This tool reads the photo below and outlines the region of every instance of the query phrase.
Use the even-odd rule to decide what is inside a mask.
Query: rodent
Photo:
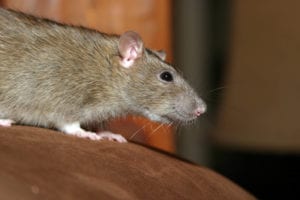
[[[122,136],[108,132],[98,134],[84,130],[80,125],[95,121],[101,122],[107,119],[131,113],[144,116],[152,120],[164,123],[169,123],[173,121],[185,122],[193,120],[206,111],[206,104],[172,66],[165,61],[165,53],[145,48],[141,37],[133,31],[129,31],[119,36],[107,34],[86,28],[63,24],[32,16],[19,12],[0,8],[0,126],[10,126],[14,123],[53,128],[57,129],[67,134],[99,140],[104,138],[121,142],[126,141]]]

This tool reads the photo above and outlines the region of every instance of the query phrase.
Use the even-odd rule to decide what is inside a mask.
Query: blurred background
[[[104,32],[120,34],[127,30],[134,30],[140,33],[147,47],[155,49],[164,49],[167,53],[167,60],[182,71],[185,77],[190,83],[208,103],[208,112],[193,125],[176,128],[149,122],[145,119],[135,116],[112,121],[108,127],[112,130],[123,134],[137,142],[167,151],[198,164],[210,167],[234,181],[261,199],[300,199],[300,156],[300,126],[298,114],[300,113],[300,67],[300,11],[299,13],[300,1],[266,0],[173,0],[80,0],[76,1],[66,0],[0,0],[0,5],[62,22],[85,26]]]

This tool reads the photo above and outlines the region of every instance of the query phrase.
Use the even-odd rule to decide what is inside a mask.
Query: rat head
[[[144,48],[143,43],[139,35],[134,32],[127,32],[120,36],[118,44],[119,55],[118,59],[118,63],[127,78],[126,86],[123,87],[126,95],[126,100],[132,110],[147,117],[152,120],[167,123],[172,121],[187,122],[196,118],[205,112],[206,108],[205,104],[188,84],[173,67],[164,61],[165,57],[165,53],[160,51],[155,51]]]

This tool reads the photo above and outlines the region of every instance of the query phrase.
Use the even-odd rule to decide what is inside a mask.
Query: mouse
[[[127,141],[123,136],[108,131],[97,133],[82,128],[82,124],[87,124],[93,122],[102,122],[109,119],[130,114],[143,116],[153,121],[164,123],[178,122],[182,123],[189,122],[196,119],[206,111],[206,104],[182,76],[177,69],[165,60],[166,56],[164,52],[146,48],[140,35],[133,31],[128,31],[120,35],[103,33],[92,29],[57,22],[16,11],[0,8],[0,126],[10,127],[14,124],[28,125],[55,129],[66,134],[94,140],[110,140],[122,143]]]

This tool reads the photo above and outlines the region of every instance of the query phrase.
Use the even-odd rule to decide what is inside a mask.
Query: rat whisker
[[[142,130],[151,123],[149,122],[146,123],[140,128],[136,131],[130,136],[129,140],[131,140]]]
[[[167,126],[167,128],[171,127],[173,124],[173,122],[169,122]]]
[[[146,139],[147,140],[149,140],[157,130],[161,128],[164,124],[161,124],[155,128],[149,135]]]
[[[207,94],[211,94],[211,93],[215,92],[225,89],[229,88],[226,86],[220,86],[222,87],[218,87],[207,92]]]

